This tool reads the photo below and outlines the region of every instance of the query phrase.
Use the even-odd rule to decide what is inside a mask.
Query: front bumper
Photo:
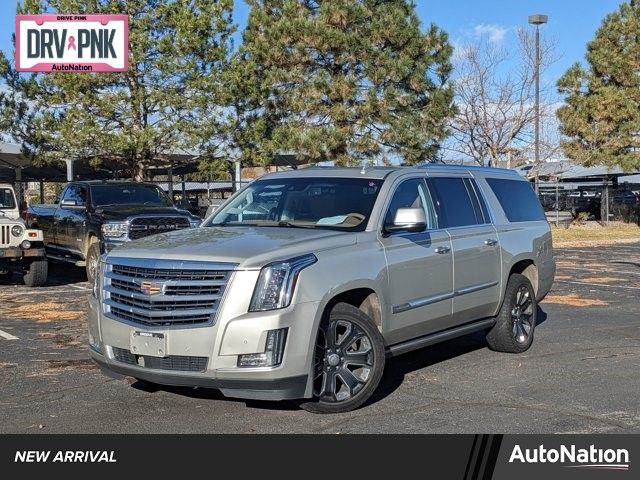
[[[308,378],[305,374],[299,376],[264,380],[248,379],[223,379],[207,377],[194,377],[126,365],[108,361],[105,356],[91,349],[91,355],[93,359],[100,367],[104,374],[113,378],[121,378],[127,376],[161,385],[211,388],[220,390],[226,397],[275,401],[280,400],[304,398]]]
[[[20,247],[9,247],[7,248],[0,248],[0,259],[22,259],[45,258],[45,252],[44,248],[36,248],[24,249]]]
[[[90,297],[89,330],[92,357],[107,375],[128,376],[163,385],[204,387],[218,389],[227,397],[266,400],[280,400],[305,398],[311,396],[311,385],[309,380],[317,325],[319,301],[294,304],[284,309],[267,312],[248,313],[246,289],[231,287],[214,324],[186,328],[148,328],[113,319],[101,312],[101,306],[95,298]],[[166,335],[166,358],[206,357],[206,368],[199,371],[179,371],[171,369],[150,368],[148,362],[124,362],[121,356],[116,355],[116,351],[131,354],[131,339],[133,331],[146,331]],[[237,367],[239,355],[264,352],[268,330],[288,329],[282,363],[274,367]],[[259,272],[237,272],[233,283],[241,285],[253,285]]]

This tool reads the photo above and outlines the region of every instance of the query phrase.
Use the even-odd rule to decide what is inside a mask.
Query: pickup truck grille
[[[234,264],[216,264],[197,262],[180,262],[138,259],[115,259],[105,267],[103,286],[103,302],[105,314],[111,318],[133,324],[153,327],[186,326],[213,324],[228,282],[235,266]],[[166,266],[176,266],[171,269]]]
[[[0,225],[0,246],[7,246],[10,244],[11,238],[11,233],[10,232],[11,226],[7,225]]]
[[[133,240],[156,234],[177,230],[185,229],[190,227],[190,223],[188,219],[184,217],[139,217],[131,220],[130,225],[129,237]]]

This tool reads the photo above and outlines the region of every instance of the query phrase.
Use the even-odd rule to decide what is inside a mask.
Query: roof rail
[[[425,169],[437,169],[441,168],[448,169],[455,171],[466,171],[471,172],[475,171],[482,172],[494,172],[505,173],[519,176],[519,173],[516,171],[511,169],[491,167],[487,167],[472,165],[456,165],[441,163],[424,163],[413,166],[414,168]]]

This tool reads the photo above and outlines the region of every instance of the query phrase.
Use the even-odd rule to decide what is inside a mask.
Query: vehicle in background
[[[0,184],[0,280],[6,281],[12,278],[14,272],[19,272],[26,286],[43,286],[46,282],[48,271],[48,265],[44,248],[42,231],[35,229],[27,229],[24,221],[21,217],[13,186],[6,184]]]
[[[615,192],[612,196],[612,203],[620,205],[635,205],[640,203],[639,197],[631,190],[621,190]]]
[[[198,226],[202,222],[199,218],[184,210],[176,208],[159,186],[151,183],[88,181],[81,181],[68,183],[61,194],[59,201],[53,205],[32,205],[28,211],[28,225],[34,228],[40,228],[44,233],[44,244],[49,258],[73,263],[86,268],[88,280],[93,283],[97,264],[100,254],[126,242],[159,233]]]
[[[226,202],[197,230],[173,232],[123,245],[101,258],[88,314],[90,353],[107,374],[133,377],[150,383],[218,388],[226,396],[266,400],[301,399],[303,408],[313,412],[332,413],[349,411],[363,404],[376,391],[387,358],[473,332],[485,332],[489,346],[496,351],[522,353],[531,346],[538,315],[537,304],[551,289],[555,271],[550,227],[530,182],[510,170],[430,165],[420,168],[312,168],[269,174],[252,182]]]

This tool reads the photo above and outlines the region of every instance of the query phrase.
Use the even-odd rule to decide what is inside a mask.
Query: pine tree
[[[163,155],[169,152],[197,147],[200,140],[199,124],[205,116],[213,114],[211,105],[226,95],[220,77],[227,64],[233,27],[231,19],[233,0],[25,0],[18,8],[18,13],[125,13],[129,15],[129,71],[124,73],[76,73],[18,74],[8,59],[0,52],[0,78],[5,80],[9,91],[0,95],[0,126],[40,161],[49,161],[61,158],[90,158],[95,166],[106,160],[115,163],[134,178],[143,179],[151,166],[162,161]],[[221,135],[222,127],[208,123],[210,136]]]
[[[423,32],[413,2],[405,0],[248,0],[251,10],[243,42],[230,70],[231,88],[235,90],[237,127],[235,141],[243,157],[259,163],[267,163],[279,152],[293,153],[307,161],[334,160],[338,165],[393,159],[412,164],[434,159],[441,140],[447,136],[446,121],[454,112],[452,89],[448,82],[451,69],[450,59],[452,52],[446,33],[433,24]]]
[[[640,65],[640,5],[635,0],[621,5],[617,11],[610,14],[605,18],[594,39],[589,43],[586,58],[588,66],[574,64],[558,82],[559,92],[565,96],[565,104],[557,112],[561,125],[561,133],[567,137],[563,147],[567,156],[587,166],[598,165],[619,166],[626,170],[638,170],[640,166],[640,76],[638,72]]]

